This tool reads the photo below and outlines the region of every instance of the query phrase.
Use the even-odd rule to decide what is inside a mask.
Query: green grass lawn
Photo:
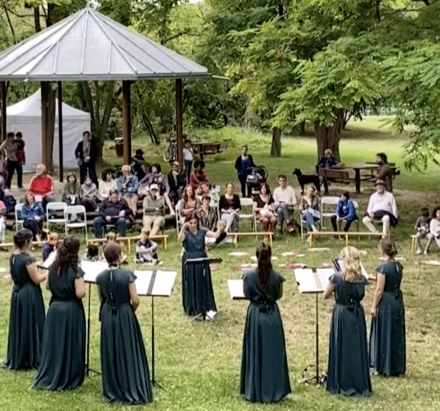
[[[233,268],[236,264],[250,262],[249,257],[240,258],[227,255],[235,249],[226,245],[212,251],[211,256],[223,258],[223,263],[212,272],[215,295],[219,313],[217,324],[192,322],[182,313],[179,248],[172,230],[169,251],[159,250],[164,268],[178,271],[174,293],[170,299],[157,299],[155,304],[156,334],[156,379],[166,387],[166,391],[154,388],[154,403],[141,408],[160,410],[323,410],[367,411],[372,410],[407,411],[440,409],[440,370],[438,366],[440,337],[440,268],[419,266],[419,258],[409,253],[409,236],[421,205],[433,206],[440,202],[437,167],[432,166],[426,174],[404,172],[395,180],[396,196],[402,221],[394,232],[405,269],[403,287],[406,308],[407,334],[407,376],[393,380],[372,376],[373,394],[369,399],[349,399],[329,396],[323,387],[306,386],[300,383],[304,367],[314,363],[314,296],[299,295],[291,270],[281,270],[287,280],[283,299],[279,303],[284,323],[292,394],[280,404],[264,406],[246,403],[238,394],[242,339],[247,303],[242,301],[230,301],[225,280],[240,277],[241,273]],[[311,137],[283,137],[283,158],[269,158],[270,138],[265,134],[229,128],[218,131],[199,131],[196,135],[211,140],[229,139],[231,145],[225,153],[207,160],[207,173],[212,180],[223,186],[228,181],[237,181],[233,166],[241,144],[246,143],[256,162],[267,166],[270,174],[269,182],[273,185],[279,173],[287,174],[289,181],[298,187],[290,172],[297,167],[312,173],[316,159],[315,140]],[[34,372],[7,372],[0,369],[0,411],[27,410],[125,410],[130,408],[107,405],[101,396],[101,376],[87,377],[83,386],[74,392],[56,393],[35,392],[29,388],[34,377]],[[387,129],[372,130],[378,123],[370,119],[370,123],[352,123],[341,142],[341,156],[345,163],[374,160],[376,152],[385,151],[393,163],[402,164],[402,147],[408,137],[391,135]],[[275,239],[273,255],[280,257],[273,265],[299,260],[313,267],[336,257],[344,244],[333,240],[317,240],[314,245],[331,248],[330,252],[310,253],[300,238],[286,235]],[[0,297],[3,303],[0,309],[0,359],[6,354],[11,284],[8,279],[0,279]],[[322,371],[326,368],[330,319],[333,301],[320,301],[320,360]],[[96,290],[92,286],[91,368],[99,369],[99,338],[98,305]],[[150,333],[151,317],[150,300],[142,297],[138,313],[149,360],[151,362]],[[362,261],[370,274],[379,263],[375,241],[353,239],[352,244],[368,252]],[[142,147],[152,161],[159,160],[159,148],[152,149],[139,139],[134,141],[133,148]],[[240,242],[239,250],[253,253],[256,242],[253,237]],[[366,184],[363,194],[356,197],[364,211],[372,186]],[[369,286],[364,303],[368,326],[373,287]],[[281,257],[283,251],[301,251],[308,255],[297,260]],[[8,267],[8,254],[1,253],[0,267]],[[111,164],[118,161],[111,150],[104,156]],[[331,186],[332,193],[337,193],[346,187]],[[432,247],[432,258],[439,258],[438,252]],[[44,290],[45,302],[49,300],[49,293]]]

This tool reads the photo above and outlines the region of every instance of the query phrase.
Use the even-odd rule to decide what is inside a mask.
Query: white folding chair
[[[338,203],[340,199],[339,197],[323,197],[321,200],[320,208],[321,218],[321,227],[324,228],[324,218],[331,218],[335,213],[335,207]],[[332,212],[325,211],[325,206],[333,206],[333,208]]]
[[[21,212],[24,205],[24,203],[17,203],[15,206],[15,224],[16,232],[21,228],[23,228],[24,221],[25,220],[21,218]]]
[[[353,203],[356,213],[357,217],[358,217],[355,223],[357,227],[357,231],[359,232],[360,223],[359,208],[359,203],[353,200],[352,199]]]
[[[303,241],[306,232],[307,235],[307,223],[307,222],[302,219],[302,214],[300,214],[300,218],[301,234],[301,238]],[[322,228],[322,224],[321,220],[316,220],[315,222],[315,226],[320,226],[321,230]],[[306,230],[304,230],[305,228]]]
[[[250,220],[251,222],[251,229],[255,230],[254,226],[255,226],[255,214],[252,209],[251,213],[249,214],[248,214],[241,212],[240,213],[239,221],[244,220]],[[242,209],[242,212],[244,207],[253,207],[253,200],[250,198],[242,198],[241,196],[240,200],[240,204]]]
[[[84,228],[85,232],[86,243],[88,240],[88,235],[86,215],[86,210],[84,206],[80,205],[73,206],[67,206],[64,210],[64,220],[66,221],[65,225],[65,229],[66,237],[68,234],[68,230],[71,229]],[[75,222],[68,222],[69,215],[75,214],[78,216],[82,215],[82,220]]]
[[[68,220],[66,218],[65,210],[67,206],[67,204],[63,202],[52,202],[47,204],[46,209],[46,214],[47,228],[48,230],[51,224],[63,225],[65,226]],[[50,211],[57,213],[55,212],[60,211],[62,211],[63,215],[62,219],[58,217],[56,213],[54,216],[54,218],[50,218]]]

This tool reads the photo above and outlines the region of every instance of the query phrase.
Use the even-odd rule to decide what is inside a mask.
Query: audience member
[[[6,189],[10,191],[12,179],[15,171],[17,172],[17,185],[19,189],[23,189],[22,180],[23,169],[22,168],[22,163],[18,160],[17,156],[18,146],[14,133],[8,133],[7,138],[0,146],[0,151],[4,150],[6,154],[7,164],[7,170]]]
[[[192,187],[194,191],[201,183],[205,182],[209,184],[209,180],[204,172],[205,164],[204,162],[200,160],[196,160],[194,163],[194,170],[190,175],[189,183]]]
[[[200,203],[202,199],[202,197],[207,195],[210,197],[211,201],[210,206],[216,208],[218,208],[219,202],[219,196],[218,192],[210,188],[209,184],[205,183],[200,184],[201,194]]]
[[[84,206],[88,212],[97,211],[98,207],[99,198],[98,197],[98,189],[89,176],[87,176],[84,182],[81,187],[81,194],[82,202]]]
[[[301,200],[301,219],[307,223],[307,228],[308,232],[315,232],[319,231],[316,228],[315,223],[321,219],[321,215],[319,211],[319,197],[315,194],[315,190],[313,186],[307,186],[305,193]]]
[[[87,250],[85,256],[83,257],[83,261],[95,262],[99,261],[99,250],[97,246],[93,244],[90,244],[87,246]]]
[[[219,208],[221,216],[221,220],[226,222],[226,226],[225,231],[236,231],[238,227],[238,223],[241,207],[240,199],[238,195],[234,194],[234,185],[231,183],[227,183],[226,187],[225,194],[220,197],[219,204]]]
[[[423,253],[427,254],[429,250],[431,244],[433,240],[435,241],[439,249],[440,249],[440,207],[436,207],[433,211],[432,218],[430,222],[430,232],[428,236],[428,241],[426,245],[425,252]]]
[[[43,223],[45,219],[45,215],[40,203],[36,201],[35,196],[32,191],[28,191],[25,196],[24,203],[21,212],[21,217],[24,221],[23,228],[29,229],[33,235],[33,239],[37,241],[41,241],[41,235],[42,231]]]
[[[144,229],[151,233],[151,235],[155,235],[159,232],[165,221],[164,217],[165,213],[165,201],[164,197],[160,193],[159,188],[157,184],[153,183],[150,187],[149,194],[147,194],[143,201],[143,210],[144,214],[143,219],[143,225]]]
[[[340,199],[337,204],[335,214],[331,216],[331,221],[333,228],[333,232],[339,232],[339,224],[345,223],[343,230],[344,232],[348,232],[352,223],[358,219],[353,201],[351,200],[348,192],[341,193]]]
[[[42,251],[42,261],[45,262],[51,253],[52,253],[57,249],[58,245],[59,238],[58,233],[53,232],[49,234],[48,240],[44,245]]]
[[[4,200],[4,194],[2,190],[0,190],[0,244],[5,242],[6,221],[6,220],[5,216],[7,211],[6,206],[3,200]]]
[[[138,178],[131,173],[131,167],[128,165],[124,165],[122,168],[122,176],[118,178],[117,182],[118,184],[118,191],[120,196],[124,198],[132,211],[133,215],[136,216],[137,210],[138,194],[137,194],[139,186]]]
[[[168,175],[169,197],[171,201],[175,204],[181,199],[182,195],[184,189],[187,184],[187,180],[185,175],[180,169],[180,165],[178,161],[173,161],[171,165],[172,169]]]
[[[415,225],[416,234],[415,238],[416,238],[417,249],[416,253],[419,255],[423,253],[423,248],[421,240],[427,238],[429,243],[430,233],[430,222],[431,220],[429,210],[425,207],[421,209],[421,216],[417,218]],[[425,248],[426,253],[428,248]]]
[[[248,150],[247,146],[243,146],[241,150],[241,155],[236,159],[235,166],[237,173],[241,186],[242,197],[251,197],[251,191],[247,185],[247,177],[249,173],[249,169],[255,167],[254,161],[252,156],[248,154]]]
[[[319,174],[319,168],[327,168],[325,169],[337,167],[340,165],[330,149],[326,149],[324,152],[324,157],[321,158],[318,163],[317,167],[317,171]],[[324,185],[325,192],[327,195],[328,191],[328,182],[326,178],[322,177],[320,177],[320,183]]]
[[[102,259],[105,260],[105,250],[108,244],[118,244],[116,233],[112,232],[109,232],[106,237],[106,241],[103,246],[102,251],[103,249],[103,254]],[[127,260],[127,256],[121,251],[120,265],[121,264],[128,264]]]
[[[261,183],[259,190],[259,194],[254,198],[253,205],[253,210],[255,214],[258,221],[262,223],[264,232],[273,232],[277,223],[277,219],[274,213],[275,210],[274,205],[274,200],[271,194],[269,187],[266,183]]]
[[[139,179],[138,173],[141,169],[145,161],[144,156],[143,158],[144,153],[142,149],[137,149],[135,153],[135,156],[132,158],[133,162],[132,166],[131,166],[133,174],[135,174],[138,178]]]
[[[99,197],[100,201],[102,201],[109,198],[110,196],[110,191],[115,190],[117,190],[117,182],[113,177],[113,171],[110,169],[105,169],[102,173],[102,178],[99,182]]]
[[[15,140],[17,145],[17,149],[16,154],[18,160],[21,164],[22,166],[25,165],[26,161],[25,152],[25,143],[21,132],[17,132],[15,136]]]
[[[175,215],[174,209],[168,194],[170,189],[167,178],[164,177],[161,172],[161,168],[160,164],[156,163],[151,166],[151,179],[149,184],[157,184],[159,188],[160,194],[164,197],[166,204],[172,215]]]
[[[127,226],[126,219],[129,218],[132,212],[125,199],[120,198],[117,190],[114,189],[110,191],[110,198],[106,199],[100,204],[99,211],[99,216],[94,219],[93,224],[95,236],[97,238],[102,238],[102,230],[104,226],[111,225],[116,225],[119,236],[124,237],[126,236],[126,230]]]
[[[47,204],[54,201],[53,190],[53,181],[51,176],[47,175],[46,168],[45,164],[38,164],[36,167],[36,172],[35,176],[31,179],[28,191],[32,193],[35,198],[35,202],[41,204],[43,209],[46,209]]]
[[[278,180],[279,187],[275,189],[273,194],[275,211],[277,218],[277,228],[282,234],[283,225],[285,220],[289,232],[295,232],[295,225],[293,219],[294,207],[296,204],[296,195],[294,190],[291,186],[287,186],[287,177],[284,175],[279,175]]]
[[[186,180],[189,184],[190,179],[191,171],[192,166],[194,157],[194,153],[191,140],[186,139],[188,140],[185,140],[185,146],[183,149],[184,165]]]
[[[383,235],[387,236],[389,234],[390,226],[394,227],[398,222],[398,216],[396,203],[393,194],[385,190],[384,180],[376,180],[375,186],[377,191],[371,195],[367,209],[367,214],[363,219],[363,223],[370,231],[375,233],[378,232],[374,225],[374,221],[381,221],[383,225]]]
[[[392,185],[393,175],[394,174],[392,168],[388,165],[387,157],[385,153],[378,153],[376,156],[376,162],[378,166],[375,176],[376,180],[380,180],[384,181],[386,191],[392,193],[393,189]]]
[[[151,170],[151,166],[148,162],[144,162],[141,166],[137,173],[139,184],[141,184],[141,182],[146,176],[150,174]]]
[[[158,264],[159,262],[157,251],[158,246],[155,242],[150,239],[150,233],[147,229],[142,229],[140,236],[140,240],[136,244],[136,256],[135,261],[136,263],[151,264]]]
[[[195,193],[191,185],[189,185],[185,188],[180,209],[180,214],[182,217],[186,217],[190,214],[195,213],[198,207],[199,207],[199,203],[195,195]]]
[[[199,221],[200,226],[205,228],[212,232],[216,231],[218,219],[218,212],[216,208],[210,206],[211,199],[208,193],[202,196],[201,207],[196,211],[196,215]]]
[[[89,139],[91,136],[89,131],[84,131],[81,142],[79,142],[75,150],[75,157],[76,157],[80,172],[80,184],[84,183],[83,182],[88,174],[92,180],[96,184],[98,184],[96,170],[96,161],[98,157],[98,151],[95,143]]]
[[[70,206],[71,205],[76,205],[81,204],[80,195],[81,197],[81,187],[74,172],[70,172],[67,176],[65,185],[64,186],[64,192],[62,198],[63,202]]]

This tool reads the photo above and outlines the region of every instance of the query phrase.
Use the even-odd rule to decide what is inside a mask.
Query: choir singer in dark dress
[[[190,213],[186,218],[186,222],[183,226],[178,236],[178,240],[183,244],[184,250],[184,254],[182,258],[182,297],[184,310],[187,315],[194,316],[205,314],[210,311],[217,312],[211,278],[211,273],[209,264],[205,265],[201,264],[190,265],[186,264],[187,260],[192,259],[207,258],[205,237],[216,238],[217,244],[224,239],[225,233],[221,230],[214,232],[200,226],[198,218],[195,213]]]
[[[15,250],[10,257],[10,273],[14,283],[11,297],[7,357],[2,367],[9,370],[20,370],[37,369],[40,363],[41,345],[45,320],[45,312],[40,283],[45,281],[47,275],[39,273],[35,260],[29,253],[33,235],[29,229],[23,229],[14,234],[14,242]]]
[[[381,375],[388,376],[397,376],[405,374],[406,366],[405,315],[403,297],[400,287],[403,274],[403,268],[401,264],[394,259],[397,252],[394,243],[388,239],[382,239],[379,244],[379,249],[382,256],[385,260],[376,270],[377,274],[377,285],[371,309],[372,318],[370,340],[370,366],[374,371]]]
[[[361,302],[364,297],[366,280],[361,273],[360,254],[355,247],[347,247],[342,250],[343,268],[342,273],[335,273],[330,277],[330,281],[324,293],[324,298],[329,299],[334,293],[335,301],[331,323],[328,364],[327,391],[334,395],[339,395],[365,397],[371,395],[371,386],[367,342],[366,327],[364,311]]]
[[[96,280],[101,304],[100,316],[101,320],[101,340],[100,349],[102,376],[103,394],[107,401],[125,404],[138,404],[151,403],[153,399],[152,389],[144,343],[140,327],[135,312],[140,304],[135,284],[136,276],[130,271],[120,267],[121,261],[121,247],[115,243],[108,243],[104,249],[104,256],[110,268],[99,274]]]
[[[50,267],[46,285],[52,294],[44,328],[41,359],[33,389],[60,390],[73,389],[82,385],[84,380],[85,346],[86,336],[85,317],[82,299],[85,295],[84,272],[79,266],[79,257],[80,241],[74,237],[66,237],[59,247],[55,261]]]
[[[280,312],[276,301],[282,298],[284,278],[277,272],[272,269],[271,258],[271,248],[263,242],[257,250],[258,268],[245,273],[243,280],[244,294],[250,302],[247,313],[244,333],[241,371],[240,394],[244,395],[245,399],[252,402],[271,403],[280,401],[291,392],[286,353],[284,331]]]

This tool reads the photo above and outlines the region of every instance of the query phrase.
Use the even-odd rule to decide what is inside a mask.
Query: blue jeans
[[[357,220],[358,220],[358,217],[356,216],[348,218],[347,218],[344,220],[345,224],[343,231],[346,232],[348,232],[352,223]],[[337,222],[337,215],[333,215],[332,217],[331,215],[331,221],[333,228],[334,232],[338,232],[339,230]]]
[[[102,238],[102,230],[104,226],[109,225],[111,224],[116,225],[118,236],[123,237],[127,236],[126,235],[126,231],[127,225],[125,217],[119,217],[117,220],[113,217],[111,222],[108,222],[104,217],[100,216],[99,216],[94,219],[93,224],[95,236],[97,238]]]
[[[187,180],[187,184],[189,184],[190,177],[193,161],[187,160],[184,161],[185,167],[185,175]]]
[[[312,231],[312,226],[314,226],[315,222],[320,220],[318,218],[314,217],[311,213],[307,212],[301,216],[302,220],[307,222],[307,227],[308,231]]]

